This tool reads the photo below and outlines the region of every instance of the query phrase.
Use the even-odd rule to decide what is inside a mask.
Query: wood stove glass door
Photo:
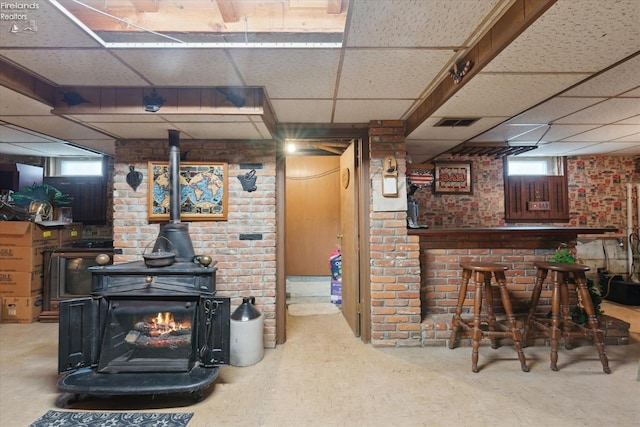
[[[193,335],[196,327],[196,310],[198,299],[122,299],[110,298],[109,311],[103,339],[98,371],[111,373],[126,372],[188,372],[193,366],[195,359]]]

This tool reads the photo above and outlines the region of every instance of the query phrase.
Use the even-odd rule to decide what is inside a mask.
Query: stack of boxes
[[[59,245],[59,229],[55,227],[44,227],[33,222],[11,221],[0,222],[0,294],[2,311],[0,317],[2,323],[31,323],[37,320],[42,308],[43,301],[44,265],[44,250],[54,250]]]

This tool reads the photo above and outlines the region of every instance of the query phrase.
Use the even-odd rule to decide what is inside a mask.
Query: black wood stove
[[[179,216],[179,136],[178,131],[169,131],[170,222],[162,225],[152,253],[143,255],[144,261],[107,265],[108,258],[97,261],[103,265],[88,268],[92,275],[91,296],[61,302],[59,324],[59,373],[67,373],[58,382],[58,390],[76,395],[150,395],[185,392],[191,393],[195,400],[202,400],[204,389],[216,380],[220,365],[228,364],[229,350],[230,298],[215,297],[216,267],[210,256],[195,256],[188,230],[188,223],[180,223]]]

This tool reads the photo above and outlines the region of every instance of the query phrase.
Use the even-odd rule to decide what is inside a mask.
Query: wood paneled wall
[[[286,275],[297,275],[328,276],[330,272],[328,259],[339,243],[340,223],[339,156],[293,156],[286,159]]]

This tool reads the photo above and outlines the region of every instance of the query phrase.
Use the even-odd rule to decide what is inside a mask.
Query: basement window
[[[509,176],[520,175],[560,176],[564,174],[564,163],[562,157],[507,157],[506,165]]]
[[[103,176],[103,158],[51,158],[49,165],[49,176]]]

